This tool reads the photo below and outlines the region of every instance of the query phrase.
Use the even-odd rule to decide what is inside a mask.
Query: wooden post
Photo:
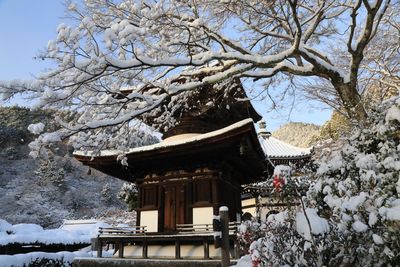
[[[234,249],[235,259],[239,259],[240,257],[240,249],[239,244],[237,239],[235,237],[234,242]]]
[[[204,259],[210,259],[209,254],[209,244],[207,238],[204,238],[203,242],[204,250]]]
[[[228,207],[224,206],[223,206],[219,208],[219,213],[221,225],[221,267],[228,267],[230,264],[230,260],[229,233],[229,212]]]
[[[179,259],[181,258],[180,249],[180,242],[178,238],[175,240],[175,259]]]
[[[118,254],[119,258],[123,258],[124,252],[124,244],[122,240],[119,242],[119,252]]]
[[[97,241],[97,256],[98,258],[102,258],[102,242],[100,238],[98,238]]]
[[[142,244],[143,248],[142,246],[142,258],[147,259],[148,257],[148,250],[147,241],[145,238]]]

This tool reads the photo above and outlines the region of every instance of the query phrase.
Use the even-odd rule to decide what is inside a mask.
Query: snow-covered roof
[[[174,138],[168,138],[159,143],[151,145],[134,148],[129,149],[129,150],[123,154],[132,154],[140,152],[156,150],[156,149],[167,148],[196,142],[214,137],[228,132],[246,125],[249,124],[253,124],[253,120],[250,118],[248,118],[221,129],[213,131],[208,133],[202,134],[184,134],[180,136],[174,136]],[[117,156],[124,153],[122,151],[116,150],[102,150],[95,156]],[[75,151],[73,155],[80,156],[90,156],[94,153],[91,151]]]
[[[143,173],[148,173],[167,168],[177,168],[185,164],[197,164],[198,161],[205,162],[212,161],[210,162],[229,160],[232,164],[236,164],[238,169],[244,174],[238,178],[240,184],[250,183],[258,180],[268,169],[272,168],[272,164],[265,161],[265,155],[259,143],[252,118],[248,118],[221,129],[205,133],[195,133],[176,135],[156,144],[134,148],[124,151],[113,150],[111,151],[102,151],[96,154],[92,152],[78,151],[74,153],[76,159],[86,165],[109,175],[131,182],[143,176]],[[246,143],[242,142],[246,139]]]
[[[279,140],[271,136],[267,138],[260,136],[259,137],[259,141],[264,152],[269,158],[293,158],[309,156],[311,153],[313,148],[312,147],[308,148],[302,148],[294,146]]]

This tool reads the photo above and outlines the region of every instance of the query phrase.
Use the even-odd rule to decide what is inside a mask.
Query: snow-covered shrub
[[[347,139],[346,144],[333,151],[327,156],[320,160],[317,172],[308,177],[313,181],[306,194],[302,194],[294,179],[274,177],[278,181],[274,187],[280,197],[294,197],[300,202],[300,206],[288,208],[287,212],[269,216],[267,221],[262,228],[262,237],[253,242],[250,247],[251,258],[254,266],[396,266],[400,260],[400,141],[400,98],[384,102],[371,115],[369,124],[362,127],[356,127],[351,137]]]
[[[61,188],[65,186],[65,173],[63,168],[58,166],[57,162],[52,158],[51,158],[47,160],[42,160],[38,168],[35,172],[39,179],[39,184],[44,185],[52,184],[53,185]]]
[[[72,266],[72,263],[63,261],[63,258],[59,259],[38,258],[36,258],[36,259],[28,263],[23,265],[23,267],[68,267]]]
[[[308,191],[308,205],[316,207],[320,213],[325,215],[332,223],[336,236],[340,241],[337,248],[338,252],[333,260],[340,262],[347,262],[354,266],[374,266],[389,265],[394,266],[400,261],[400,236],[399,232],[400,220],[400,97],[386,102],[379,107],[371,115],[371,123],[366,127],[357,129],[347,144],[338,151],[334,151],[329,159],[323,160],[316,174],[316,184]]]
[[[106,202],[111,202],[113,197],[112,195],[112,191],[110,186],[109,183],[106,183],[103,187],[101,193],[102,200]]]
[[[85,251],[76,251],[74,252],[62,251],[55,253],[37,252],[33,252],[24,254],[6,255],[0,255],[0,266],[18,267],[68,267],[72,266],[72,262],[75,257],[92,257],[92,254]]]
[[[239,242],[240,250],[243,253],[247,253],[245,252],[249,251],[250,246],[254,241],[258,239],[264,235],[264,231],[265,225],[254,221],[247,220],[247,221],[242,222],[242,224],[238,227],[238,231],[237,236]]]
[[[134,210],[137,206],[138,202],[138,191],[136,185],[132,183],[127,183],[125,182],[122,186],[120,190],[117,195],[118,199],[119,199],[125,202],[128,206],[128,210],[130,211]]]
[[[306,217],[301,207],[304,207],[303,198],[309,185],[307,177],[292,177],[292,168],[288,166],[279,165],[275,167],[273,176],[267,181],[271,196],[276,199],[281,203],[291,204],[286,211],[275,214],[270,214],[267,218],[267,220],[260,223],[248,221],[242,223],[239,229],[239,242],[242,248],[249,251],[253,266],[279,266],[287,264],[292,265],[299,264],[305,266],[313,266],[316,262],[321,263],[323,257],[316,254],[310,249],[312,246],[316,247],[316,240],[321,243],[326,238],[326,234],[329,230],[328,222],[319,216],[314,209],[306,209]],[[310,237],[310,231],[314,236]],[[309,225],[313,228],[311,231]]]

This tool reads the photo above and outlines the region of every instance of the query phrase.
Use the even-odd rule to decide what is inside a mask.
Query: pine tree
[[[57,187],[63,187],[66,185],[65,178],[65,173],[62,167],[59,167],[57,163],[54,159],[55,158],[50,158],[47,160],[42,160],[38,168],[35,172],[39,179],[39,185],[48,185],[50,184]]]
[[[136,185],[132,183],[124,183],[121,188],[118,194],[117,195],[118,198],[123,201],[128,205],[128,210],[130,211],[134,210],[137,206],[138,198],[138,191]]]
[[[112,191],[110,186],[109,183],[106,183],[103,187],[101,192],[102,200],[106,202],[111,202],[113,197]]]

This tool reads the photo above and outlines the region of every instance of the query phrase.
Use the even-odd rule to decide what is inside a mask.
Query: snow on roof
[[[121,154],[131,154],[140,152],[149,151],[162,148],[172,147],[184,144],[192,143],[211,138],[228,132],[233,130],[244,126],[248,124],[253,124],[254,123],[252,119],[248,118],[221,129],[213,131],[208,133],[202,134],[185,134],[178,138],[179,136],[172,138],[168,138],[158,143],[151,145],[129,149],[127,152],[116,150],[103,150],[94,156],[117,156]],[[92,151],[75,151],[73,155],[82,156],[91,156],[95,153]]]
[[[313,148],[312,147],[308,148],[304,148],[296,147],[294,146],[279,140],[273,137],[266,138],[259,136],[259,141],[264,152],[268,157],[273,158],[288,158],[301,157],[306,156],[311,154]]]

